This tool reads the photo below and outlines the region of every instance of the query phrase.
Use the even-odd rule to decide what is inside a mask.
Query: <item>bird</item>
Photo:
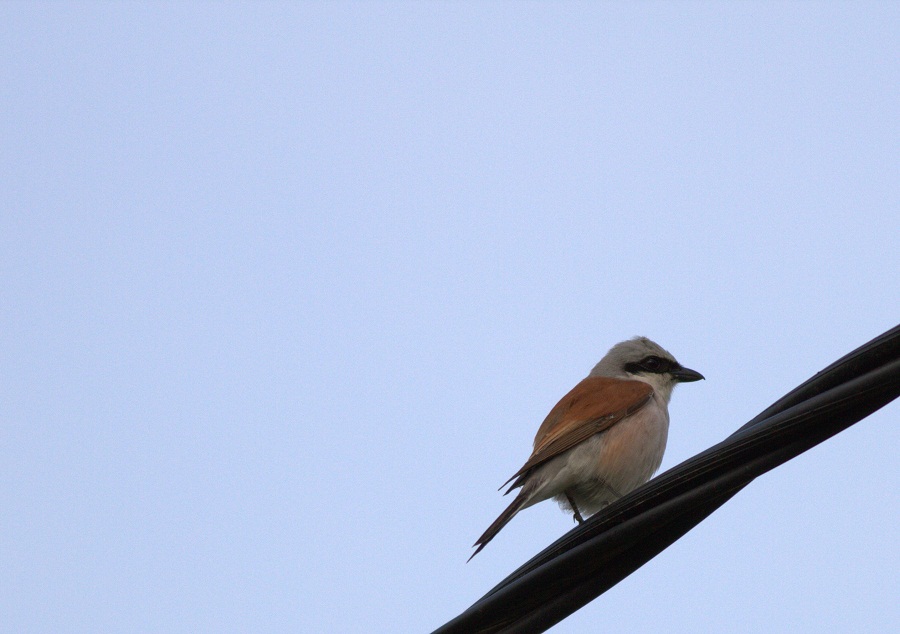
[[[501,488],[512,483],[504,494],[520,489],[513,501],[473,544],[476,549],[469,560],[481,551],[518,512],[544,500],[554,498],[565,512],[570,510],[578,523],[649,480],[661,464],[667,440],[669,423],[668,403],[676,383],[700,381],[705,377],[697,371],[684,367],[666,350],[646,337],[638,336],[614,345],[583,379],[553,407],[540,426],[534,439],[533,452],[524,464]]]

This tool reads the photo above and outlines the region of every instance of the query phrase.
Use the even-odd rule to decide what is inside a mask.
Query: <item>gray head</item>
[[[589,376],[597,376],[636,380],[640,380],[649,383],[667,399],[676,383],[700,380],[704,378],[699,372],[681,366],[671,354],[656,343],[645,337],[636,337],[615,345],[592,370]]]

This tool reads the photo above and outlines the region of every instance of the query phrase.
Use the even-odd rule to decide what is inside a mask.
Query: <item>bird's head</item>
[[[651,385],[658,394],[667,402],[675,385],[681,382],[691,382],[704,379],[703,375],[696,371],[682,366],[671,354],[656,343],[645,337],[636,337],[615,345],[591,371],[590,376],[599,376],[643,381]]]

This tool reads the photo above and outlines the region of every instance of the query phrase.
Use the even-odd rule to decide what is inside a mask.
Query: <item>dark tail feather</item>
[[[473,546],[477,547],[475,551],[467,561],[467,563],[485,547],[496,535],[521,509],[531,496],[535,488],[532,483],[532,486],[527,485],[520,490],[517,496],[512,502],[488,528],[478,539]]]

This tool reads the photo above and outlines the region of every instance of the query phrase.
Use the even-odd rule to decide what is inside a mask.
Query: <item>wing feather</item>
[[[652,398],[652,387],[645,382],[604,377],[589,377],[582,381],[557,403],[544,420],[535,437],[533,453],[523,466],[507,482],[515,480],[509,490],[521,485],[525,475],[534,468],[559,455],[596,434],[606,430],[645,405]]]

